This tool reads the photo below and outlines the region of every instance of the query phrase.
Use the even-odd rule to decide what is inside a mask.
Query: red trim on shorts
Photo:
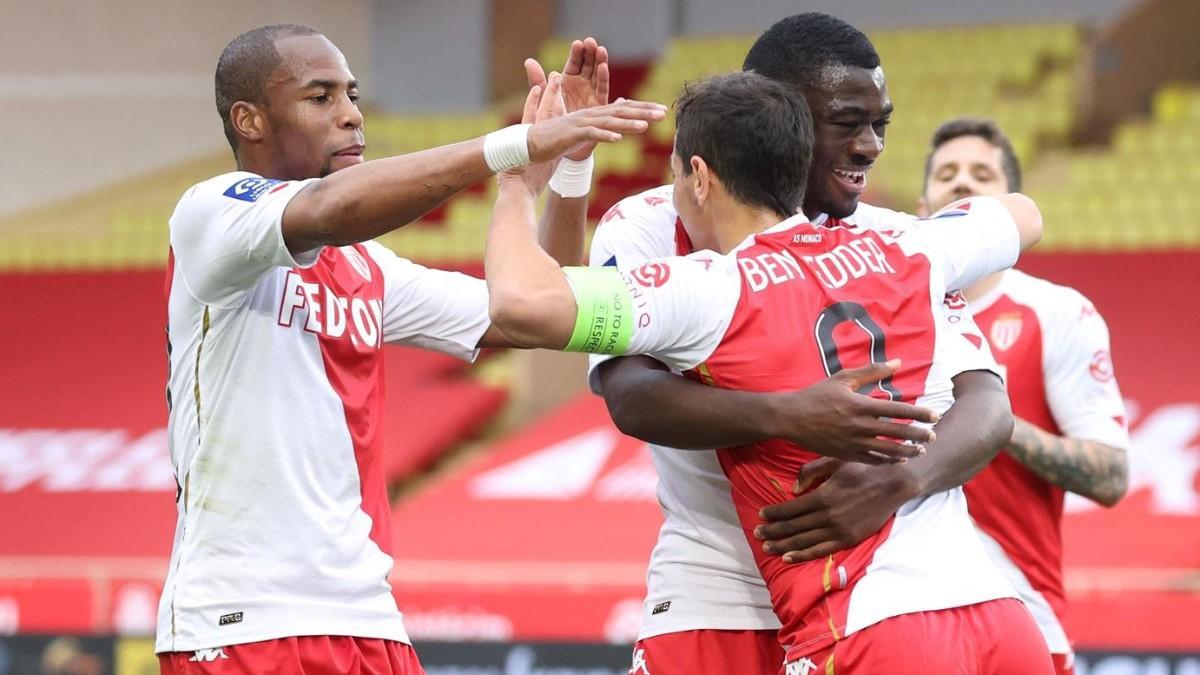
[[[164,675],[235,675],[268,673],[286,673],[300,675],[424,675],[424,671],[411,645],[390,640],[341,636],[304,636],[283,638],[187,652],[174,652],[159,654],[160,672]]]
[[[694,630],[660,635],[640,640],[635,644],[629,675],[727,675],[734,673],[741,675],[773,675],[778,672],[784,657],[784,651],[778,640],[777,630]]]

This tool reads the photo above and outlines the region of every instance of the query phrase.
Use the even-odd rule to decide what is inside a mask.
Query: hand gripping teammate
[[[709,387],[671,374],[661,363],[646,357],[593,357],[592,383],[604,396],[615,422],[625,432],[648,441],[660,478],[658,494],[665,520],[650,560],[641,632],[634,653],[659,675],[730,672],[773,673],[783,656],[776,637],[779,623],[729,497],[730,489],[713,452],[674,450],[732,446],[783,437],[825,456],[856,460],[844,464],[827,459],[807,464],[805,480],[832,474],[815,489],[765,510],[775,521],[761,526],[768,551],[796,562],[816,559],[864,540],[912,498],[960,485],[993,457],[1010,432],[998,409],[1007,398],[999,379],[984,370],[963,371],[953,378],[956,414],[937,424],[938,452],[914,458],[888,438],[926,445],[934,439],[925,425],[900,425],[887,417],[932,422],[931,411],[854,393],[894,373],[886,362],[846,370],[798,391],[759,393]],[[748,53],[744,67],[784,84],[806,98],[814,116],[815,145],[802,209],[814,222],[878,228],[905,228],[914,216],[859,203],[870,170],[882,151],[892,106],[878,55],[865,34],[833,16],[806,12],[783,19],[765,31]],[[669,184],[623,200],[607,213],[593,239],[590,265],[635,267],[646,261],[697,250],[677,216]],[[879,453],[908,458],[905,463],[880,463]]]
[[[1019,195],[974,199],[904,229],[871,230],[842,224],[815,224],[799,213],[812,150],[811,122],[805,101],[788,88],[754,74],[720,76],[688,90],[677,104],[673,201],[690,238],[711,250],[618,269],[561,268],[536,245],[533,202],[549,171],[535,167],[503,176],[485,256],[493,322],[524,345],[605,354],[647,354],[709,386],[763,392],[803,388],[848,365],[897,358],[902,363],[894,374],[874,384],[871,395],[923,405],[952,418],[952,375],[977,366],[987,353],[979,334],[950,322],[943,301],[947,292],[1012,265],[1019,250],[1040,238],[1041,220],[1031,201]],[[990,563],[969,521],[961,488],[914,498],[865,542],[817,561],[792,565],[756,549],[755,558],[781,623],[787,673],[833,669],[846,673],[956,672],[964,664],[975,673],[1052,673],[1044,641],[1004,578]],[[745,537],[751,542],[761,509],[790,497],[798,470],[818,455],[783,439],[717,450]]]

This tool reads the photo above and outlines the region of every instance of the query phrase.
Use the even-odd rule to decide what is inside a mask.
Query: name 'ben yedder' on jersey
[[[392,565],[381,437],[383,343],[406,343],[470,359],[488,324],[486,286],[482,280],[414,265],[374,242],[289,254],[280,225],[288,202],[312,181],[279,181],[237,171],[199,183],[184,193],[170,220],[171,264],[169,271],[169,445],[179,487],[177,526],[169,571],[159,609],[156,652],[191,651],[292,636],[335,635],[409,641],[388,580]]]
[[[952,403],[952,376],[964,370],[962,360],[993,364],[985,342],[968,317],[956,314],[960,326],[952,327],[944,299],[949,289],[961,288],[1014,263],[1019,249],[1018,231],[1007,213],[994,199],[976,198],[961,209],[905,228],[869,230],[841,225],[814,226],[799,215],[749,239],[728,256],[705,252],[628,267],[567,271],[581,314],[569,348],[604,354],[648,354],[693,377],[716,386],[755,391],[793,390],[808,386],[845,367],[900,357],[903,370],[877,385],[871,393],[944,412]],[[789,566],[751,546],[783,628],[780,639],[791,649],[845,636],[894,615],[962,606],[1013,595],[1012,589],[988,560],[970,522],[961,488],[912,500],[875,535],[855,547],[811,563]],[[797,469],[816,455],[780,440],[717,451],[721,467],[731,483],[735,508],[748,541],[762,506],[787,500]]]

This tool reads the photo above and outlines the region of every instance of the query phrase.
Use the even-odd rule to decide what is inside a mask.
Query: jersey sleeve
[[[671,200],[670,187],[663,186],[622,200],[609,209],[599,223],[592,240],[589,256],[589,266],[636,266],[648,261],[676,255],[675,238],[676,215]]]
[[[940,276],[945,288],[956,291],[967,288],[988,275],[1010,268],[1016,262],[1020,252],[1020,235],[1015,223],[1008,211],[996,199],[988,197],[973,197],[959,208],[941,211],[930,219],[911,221],[909,228],[896,228],[889,233],[909,254],[924,253]]]
[[[1072,438],[1092,440],[1123,449],[1129,447],[1125,408],[1111,361],[1109,331],[1105,321],[1086,298],[1071,290],[1066,300],[1051,316],[1039,317],[1045,324],[1043,363],[1047,400],[1054,420],[1064,435]]]
[[[234,172],[214,178],[194,186],[182,197],[170,219],[170,242],[176,266],[189,293],[200,302],[216,306],[235,306],[247,290],[266,272],[275,267],[308,267],[316,263],[321,248],[293,256],[284,242],[281,225],[284,210],[292,198],[316,179],[305,181],[283,181],[265,178],[246,172]]]
[[[965,372],[982,370],[992,372],[1005,380],[1005,372],[995,359],[988,342],[984,337],[976,322],[965,298],[959,290],[945,296],[942,309],[943,328],[948,339],[945,357],[950,367],[947,372],[951,378]]]
[[[674,240],[676,216],[671,200],[671,191],[667,186],[623,199],[612,207],[601,220],[592,239],[589,256],[589,266],[595,268],[601,267],[634,266],[653,260],[673,256],[676,251]],[[589,354],[588,373],[589,385],[593,392],[600,393],[595,375],[597,365],[613,357],[611,355]]]
[[[739,276],[728,258],[713,259],[708,252],[697,256],[666,258],[629,269],[597,268],[569,268],[565,270],[577,303],[578,313],[575,329],[566,350],[611,356],[642,354],[651,356],[680,371],[695,367],[709,357],[720,343],[732,319],[740,293]]]
[[[410,345],[442,352],[466,360],[473,360],[478,354],[477,345],[490,325],[487,287],[483,280],[460,273],[427,268],[400,257],[384,246],[375,242],[367,242],[367,250],[384,274],[383,340],[389,343]]]

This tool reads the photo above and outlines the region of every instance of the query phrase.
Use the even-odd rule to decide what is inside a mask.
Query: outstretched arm
[[[783,554],[785,562],[802,562],[816,559],[857,544],[877,530],[907,501],[919,495],[936,493],[965,483],[994,458],[1011,433],[1013,422],[1008,398],[1000,379],[989,371],[967,371],[954,378],[955,402],[936,426],[937,437],[925,455],[902,464],[869,466],[822,458],[803,467],[794,490],[800,497],[762,510],[763,524],[754,531],[768,553]],[[813,483],[823,480],[820,485],[808,492]]]
[[[641,133],[649,122],[664,118],[664,108],[659,104],[623,101],[496,132],[484,137],[406,155],[372,161],[338,171],[308,186],[291,200],[283,213],[282,228],[285,242],[292,253],[310,250],[323,245],[339,245],[370,240],[411,222],[461,190],[502,169],[553,160],[586,142],[615,141],[624,133]],[[491,166],[485,156],[493,157]]]
[[[495,204],[485,252],[485,269],[489,294],[489,311],[494,328],[516,345],[560,350],[567,346],[573,332],[578,311],[574,294],[559,264],[539,245],[534,202],[549,180],[553,168],[547,161],[501,174],[498,178],[499,193]],[[536,120],[541,124],[606,110],[620,104],[582,110],[560,118],[546,119],[556,114],[555,108],[564,106],[560,93],[562,78],[555,72],[550,78],[544,97],[536,86],[527,100],[523,120]],[[641,133],[647,129],[650,121],[665,117],[665,107],[655,104],[640,104],[647,106],[645,118],[623,119],[616,129],[600,129],[585,141],[613,142],[621,139],[621,133]],[[570,150],[576,143],[562,150]]]
[[[855,392],[863,383],[876,382],[894,373],[899,363],[874,364],[841,372],[821,382],[795,392],[761,393],[714,388],[673,374],[661,363],[647,357],[634,356],[610,359],[596,366],[599,384],[612,418],[622,432],[648,442],[680,449],[706,449],[737,446],[773,438],[784,438],[821,455],[872,464],[885,463],[919,456],[935,436],[927,427],[896,422],[885,418],[936,422],[937,416],[933,411],[904,403],[878,400]]]

